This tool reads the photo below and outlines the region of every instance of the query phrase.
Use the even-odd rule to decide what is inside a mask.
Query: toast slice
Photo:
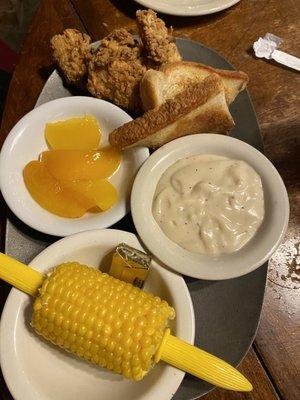
[[[199,82],[188,85],[186,89],[165,102],[161,105],[144,113],[144,115],[116,129],[110,133],[109,138],[110,144],[120,149],[136,146],[144,146],[153,148],[157,148],[170,141],[176,138],[190,134],[215,132],[216,133],[226,133],[234,126],[234,122],[230,113],[226,101],[224,88],[222,80],[218,74],[211,74]]]
[[[180,61],[163,65],[159,70],[148,70],[144,75],[140,83],[140,93],[144,110],[146,111],[159,106],[172,97],[187,87],[191,83],[199,82],[213,73],[217,73],[221,78],[224,85],[226,100],[228,105],[232,103],[239,92],[245,88],[248,82],[248,75],[241,71],[235,71],[215,69],[209,66],[194,62]]]

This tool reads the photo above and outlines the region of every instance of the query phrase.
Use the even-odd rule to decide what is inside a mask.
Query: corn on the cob
[[[90,361],[120,373],[129,378],[140,380],[153,363],[162,360],[182,370],[190,373],[215,385],[228,389],[239,391],[252,391],[252,385],[243,375],[224,361],[170,334],[170,329],[165,327],[169,319],[174,318],[175,312],[167,303],[126,283],[76,263],[63,264],[55,269],[46,279],[44,275],[0,252],[0,277],[26,293],[38,297],[34,304],[33,325],[41,335],[64,348]]]
[[[54,269],[44,281],[34,304],[32,321],[32,325],[38,333],[55,344],[74,354],[100,366],[105,367],[128,378],[140,381],[154,364],[154,356],[162,339],[169,319],[175,318],[175,311],[167,302],[128,283],[123,282],[97,270],[74,262],[62,264]]]

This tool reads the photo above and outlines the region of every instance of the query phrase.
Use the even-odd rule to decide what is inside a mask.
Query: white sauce
[[[262,184],[259,175],[245,162],[214,155],[197,155],[177,161],[165,171],[159,181],[155,192],[152,209],[153,215],[158,224],[167,237],[185,249],[195,253],[212,254],[231,253],[240,249],[254,236],[264,217],[264,202]]]

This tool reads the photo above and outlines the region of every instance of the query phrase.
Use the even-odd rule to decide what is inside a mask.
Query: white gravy
[[[240,249],[254,236],[264,217],[264,202],[262,184],[259,176],[252,167],[243,161],[231,159],[215,155],[198,155],[179,160],[169,167],[159,180],[154,196],[152,210],[155,220],[168,238],[188,251],[205,254],[212,254],[231,253]]]

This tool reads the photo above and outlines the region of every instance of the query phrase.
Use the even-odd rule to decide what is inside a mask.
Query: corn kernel
[[[91,330],[90,330],[86,332],[85,336],[87,340],[88,340],[92,339],[93,335],[93,331]]]
[[[122,368],[124,377],[128,378],[126,379],[131,379],[132,377],[132,375],[130,369],[126,369]]]
[[[115,366],[119,366],[122,362],[122,357],[114,357],[114,360],[113,361]]]
[[[79,357],[82,357],[84,355],[84,351],[83,347],[79,347],[76,352]]]
[[[122,346],[118,346],[116,347],[114,352],[116,356],[121,356],[123,353],[124,352],[124,348]]]
[[[126,336],[125,338],[124,336],[124,340],[123,343],[125,348],[130,348],[133,342],[132,338],[130,336]]]
[[[155,329],[152,327],[148,327],[146,330],[146,334],[150,336],[154,334],[155,333]]]
[[[117,331],[122,325],[122,321],[119,319],[115,319],[117,320],[114,320],[114,329]],[[116,316],[114,317],[116,318]]]
[[[139,353],[141,346],[138,342],[133,342],[130,349],[131,349],[132,353],[136,354]]]
[[[112,340],[110,341],[109,341],[107,345],[107,349],[110,351],[113,351],[114,350],[116,346],[116,342]]]
[[[140,366],[140,360],[138,356],[136,355],[135,354],[132,358],[132,362],[131,363],[133,367],[137,367]]]
[[[114,366],[112,362],[108,362],[106,366],[107,369],[112,370],[114,369]]]
[[[132,357],[132,352],[130,350],[126,350],[126,348],[123,352],[123,359],[126,361],[130,360]]]
[[[96,364],[100,363],[99,362],[99,357],[95,352],[92,357],[92,362]]]
[[[83,345],[82,345],[85,350],[89,350],[92,344],[92,342],[87,340],[83,342]]]
[[[140,342],[142,347],[148,347],[150,346],[152,341],[150,337],[146,335],[145,336],[141,338]]]
[[[142,379],[144,375],[142,371],[138,372],[137,374],[133,374],[133,379],[136,381],[138,381]]]
[[[87,328],[83,325],[81,325],[78,330],[79,335],[84,336],[87,331]]]
[[[108,337],[102,337],[99,342],[102,347],[106,348],[106,347],[108,343]]]
[[[138,340],[142,337],[143,333],[144,332],[140,329],[137,329],[133,331],[132,336],[135,339],[133,340]]]

